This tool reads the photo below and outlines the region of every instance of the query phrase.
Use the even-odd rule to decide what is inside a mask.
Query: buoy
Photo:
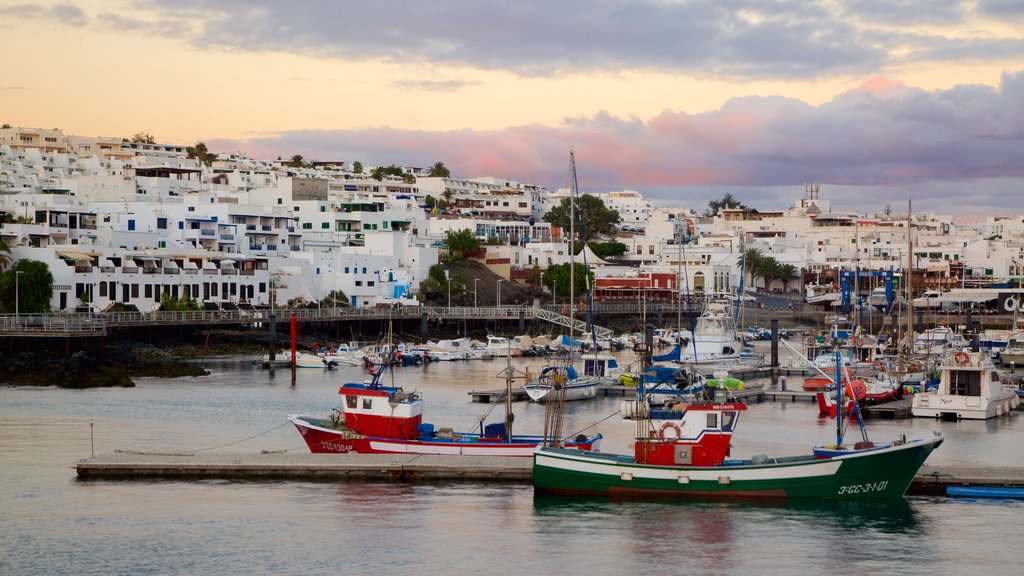
[[[1018,303],[1016,299],[1012,297],[1010,297],[1005,300],[1004,305],[1004,309],[1008,312],[1012,312],[1016,310],[1018,306]]]

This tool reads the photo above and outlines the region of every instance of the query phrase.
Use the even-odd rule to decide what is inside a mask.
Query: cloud
[[[368,130],[301,130],[258,136],[248,140],[208,140],[221,151],[241,150],[262,159],[299,154],[311,159],[357,161],[367,164],[426,166],[442,160],[457,177],[488,175],[555,188],[567,185],[567,150],[575,148],[583,191],[639,190],[663,200],[686,194],[716,194],[741,188],[758,197],[775,198],[782,189],[793,195],[810,181],[844,192],[843,201],[875,209],[901,196],[925,197],[934,207],[961,205],[972,193],[980,196],[963,210],[1017,209],[1024,179],[1024,164],[1019,161],[1024,139],[1024,72],[1005,74],[999,87],[963,85],[932,93],[884,78],[875,77],[817,107],[785,97],[749,97],[732,99],[715,112],[688,114],[667,110],[650,119],[618,118],[605,113],[568,119],[560,126],[523,125],[496,131],[461,130],[432,132],[384,128]]]
[[[7,18],[30,20],[52,21],[74,26],[83,26],[89,23],[85,13],[76,5],[69,3],[60,3],[47,6],[43,6],[36,4],[17,4],[5,7],[0,7],[0,17]]]
[[[971,18],[997,19],[1020,12],[1007,0],[987,0],[975,11],[967,0],[859,0],[855,2],[807,2],[800,0],[695,0],[684,2],[653,0],[626,2],[611,0],[523,0],[502,3],[459,0],[412,2],[397,0],[351,3],[317,0],[297,5],[271,0],[139,0],[135,12],[172,25],[150,29],[201,47],[255,52],[278,51],[345,60],[365,60],[503,71],[526,77],[545,77],[642,69],[699,76],[796,79],[831,74],[867,75],[890,63],[903,63],[909,54],[918,59],[941,58],[967,45],[977,57],[997,55],[1020,57],[1020,34],[1014,39],[907,31],[918,25],[964,26]],[[123,28],[127,22],[106,19]]]
[[[469,82],[455,79],[441,80],[413,79],[404,79],[392,82],[392,87],[402,90],[409,90],[439,92],[456,92],[467,86],[479,84],[478,82]]]

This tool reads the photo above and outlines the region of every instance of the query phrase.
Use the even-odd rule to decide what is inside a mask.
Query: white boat
[[[1024,363],[1024,333],[1019,333],[1010,338],[1005,347],[999,353],[1000,362],[1005,366],[1013,365],[1020,366]]]
[[[524,388],[531,401],[540,402],[556,401],[564,389],[563,401],[571,401],[595,398],[601,382],[600,378],[592,376],[581,376],[577,374],[574,368],[567,366],[549,366],[542,370],[540,377],[526,384]]]
[[[583,375],[595,377],[599,379],[601,383],[608,384],[618,384],[621,375],[626,373],[618,363],[617,359],[612,356],[607,354],[586,353],[581,356],[583,367]]]
[[[912,344],[912,351],[915,356],[926,357],[938,357],[945,356],[966,348],[969,344],[963,336],[955,332],[947,326],[937,326],[926,330],[918,335]]]
[[[742,346],[736,337],[736,323],[731,311],[730,303],[724,299],[713,299],[708,302],[702,315],[697,319],[692,338],[680,352],[679,363],[686,365],[717,365],[730,364],[741,360]]]
[[[983,353],[970,351],[958,351],[942,364],[940,381],[936,390],[915,395],[912,402],[912,414],[916,417],[929,417],[953,420],[964,419],[987,419],[1003,415],[1016,408],[1019,401],[1012,385],[1003,383],[989,357]]]
[[[827,306],[832,306],[841,299],[841,294],[838,289],[834,284],[816,284],[812,283],[807,285],[805,291],[805,302],[809,304],[815,304]]]
[[[486,349],[490,352],[493,357],[499,357],[516,356],[521,355],[521,350],[507,338],[501,336],[487,335]]]
[[[313,368],[324,369],[336,367],[338,363],[321,357],[315,354],[295,351],[295,368]],[[292,355],[290,351],[283,351],[275,354],[275,359],[271,362],[269,354],[263,355],[261,362],[263,366],[272,367],[290,367],[292,364]]]

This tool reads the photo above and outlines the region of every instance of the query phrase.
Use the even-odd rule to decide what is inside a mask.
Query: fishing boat
[[[958,351],[940,365],[941,375],[937,390],[914,395],[911,411],[915,417],[928,417],[948,420],[971,419],[987,419],[1007,414],[1018,406],[1019,400],[1011,384],[1004,384],[989,357],[983,353],[971,351]]]
[[[667,410],[650,408],[638,419],[632,456],[581,451],[546,445],[535,450],[533,464],[533,483],[538,492],[564,495],[651,499],[696,498],[778,498],[867,499],[901,498],[930,453],[943,442],[941,435],[915,440],[900,439],[882,444],[875,444],[865,439],[852,445],[843,444],[841,417],[837,418],[837,439],[834,445],[816,447],[808,454],[776,458],[760,455],[745,459],[729,459],[732,436],[746,405],[728,398],[726,390],[716,389],[711,400],[688,404],[678,404]],[[642,380],[638,388],[639,407],[646,407]]]
[[[423,400],[418,392],[405,392],[401,387],[381,385],[380,380],[385,367],[376,368],[370,383],[347,383],[340,386],[339,393],[342,397],[341,408],[334,410],[328,418],[321,418],[304,415],[293,415],[289,417],[313,453],[380,453],[458,455],[530,456],[535,448],[545,437],[537,435],[511,435],[511,417],[505,421],[486,425],[481,421],[479,431],[455,432],[449,427],[436,428],[433,424],[423,422]],[[594,450],[599,448],[602,437],[598,434],[591,436],[579,435],[565,441],[569,449]]]

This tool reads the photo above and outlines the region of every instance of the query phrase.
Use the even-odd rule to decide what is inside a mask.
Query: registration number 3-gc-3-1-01
[[[883,491],[887,488],[888,481],[880,481],[875,483],[848,485],[841,486],[838,491],[839,495],[848,494],[859,494]]]

